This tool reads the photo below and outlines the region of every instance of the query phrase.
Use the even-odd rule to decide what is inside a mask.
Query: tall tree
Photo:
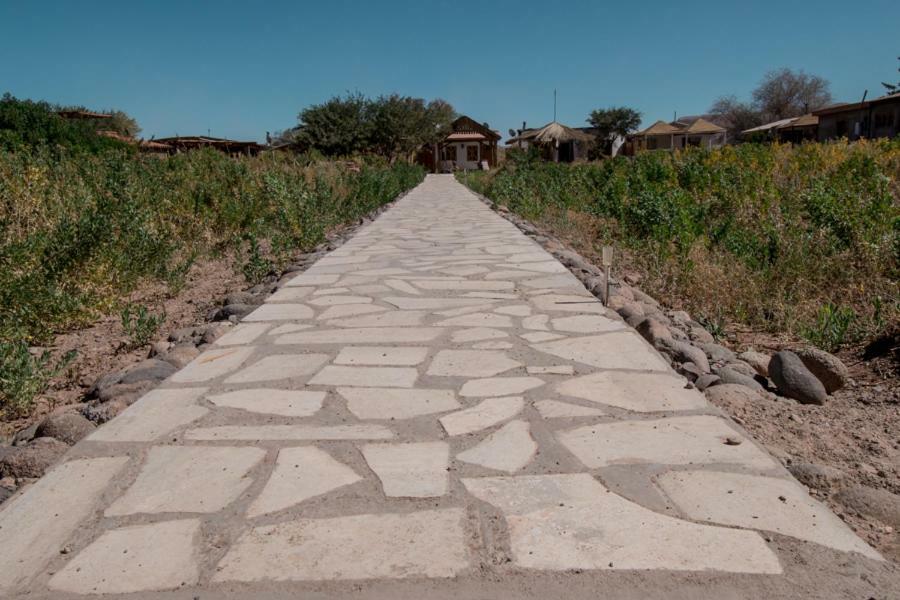
[[[799,116],[822,107],[832,102],[829,82],[823,78],[815,75],[808,74],[801,70],[797,71],[785,68],[768,72],[752,94],[754,108],[768,121],[776,120]]]
[[[596,149],[604,154],[610,154],[613,141],[617,137],[623,137],[635,131],[640,125],[642,116],[640,112],[628,107],[613,107],[605,109],[596,109],[591,112],[587,120],[597,130]]]
[[[750,103],[739,101],[735,95],[719,97],[708,110],[709,114],[715,118],[714,120],[726,128],[730,139],[736,139],[743,131],[763,124],[765,118]]]
[[[323,103],[310,106],[302,110],[298,117],[299,125],[296,131],[296,137],[299,142],[319,150],[324,154],[331,156],[345,156],[365,150],[371,133],[370,102],[361,93],[348,93],[343,97],[335,96]]]
[[[327,155],[348,155],[356,153],[373,153],[381,155],[392,161],[402,158],[409,158],[422,144],[434,142],[445,134],[456,114],[450,104],[440,99],[427,102],[423,99],[393,94],[371,99],[355,92],[342,97],[335,97],[322,104],[310,106],[300,113],[298,127],[291,131],[291,137],[302,145],[314,148]]]

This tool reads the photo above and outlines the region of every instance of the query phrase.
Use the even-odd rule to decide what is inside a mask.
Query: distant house
[[[742,131],[742,137],[750,141],[777,141],[795,143],[817,139],[819,118],[813,114],[807,114],[801,116],[779,120]]]
[[[253,141],[241,141],[203,136],[178,136],[174,137],[154,139],[156,144],[164,144],[170,147],[172,152],[209,147],[233,156],[242,155],[255,156],[265,147]]]
[[[651,150],[671,150],[692,147],[712,148],[723,146],[727,140],[727,130],[701,117],[696,117],[689,120],[675,121],[668,123],[660,120],[649,127],[630,136],[631,152],[635,152]]]
[[[587,158],[589,150],[595,139],[595,135],[581,129],[572,128],[554,121],[538,129],[527,129],[523,127],[516,136],[507,141],[507,146],[522,149],[533,147],[539,148],[542,158],[554,162],[570,162]]]
[[[896,137],[900,131],[900,92],[865,101],[832,105],[812,112],[818,119],[818,141],[824,141],[837,138],[845,138],[852,140],[863,138]]]
[[[498,164],[498,142],[502,136],[497,132],[492,130],[485,124],[481,124],[467,116],[461,116],[452,122],[450,132],[439,143],[424,145],[416,155],[416,162],[433,172],[451,172],[458,169],[477,170],[484,167],[491,168]]]

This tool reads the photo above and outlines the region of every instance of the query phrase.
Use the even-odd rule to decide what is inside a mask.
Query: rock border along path
[[[897,573],[783,470],[781,466],[670,369],[667,362],[617,315],[603,307],[560,263],[448,176],[430,177],[345,244],[293,279],[214,346],[74,448],[47,476],[5,504],[0,515],[0,595],[63,598],[107,593],[132,597],[296,597],[297,592],[389,598],[456,597],[479,590],[497,597],[542,597],[561,586],[567,597],[595,597],[603,592],[682,597],[757,597],[757,593],[870,593]],[[835,567],[867,574],[865,581]]]

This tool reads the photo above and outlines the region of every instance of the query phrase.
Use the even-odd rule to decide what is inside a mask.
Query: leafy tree
[[[888,94],[892,94],[897,93],[900,89],[900,82],[894,84],[892,83],[882,82],[882,84],[886,89]],[[897,68],[898,72],[900,72],[900,68]],[[900,60],[900,57],[897,58]]]
[[[427,102],[423,99],[393,94],[372,99],[355,92],[344,97],[335,97],[324,103],[306,108],[299,115],[300,125],[287,136],[294,139],[301,145],[310,147],[330,156],[339,156],[360,153],[375,153],[392,161],[408,157],[424,144],[435,142],[445,135],[456,115],[451,105],[440,99]]]
[[[612,107],[607,109],[597,109],[591,112],[587,121],[599,131],[596,140],[597,150],[605,154],[610,154],[613,141],[615,137],[623,137],[636,130],[640,126],[642,116],[640,112],[628,107]]]
[[[365,150],[370,134],[371,120],[369,115],[371,103],[361,93],[349,93],[343,97],[336,96],[321,104],[313,105],[302,110],[298,116],[299,124],[296,133],[296,138],[300,143],[313,147],[330,156],[346,156]]]
[[[709,114],[718,122],[728,130],[730,139],[735,139],[743,131],[763,124],[765,118],[749,103],[740,101],[733,95],[719,97],[708,110]]]
[[[7,93],[0,100],[0,148],[14,150],[42,146],[54,147],[59,146],[95,152],[105,148],[123,146],[122,142],[97,135],[100,120],[65,120],[57,114],[59,108],[46,102],[37,102],[29,100],[20,100]]]
[[[776,120],[799,116],[820,108],[832,102],[829,82],[823,78],[815,75],[808,74],[801,70],[797,71],[785,68],[768,72],[752,94],[754,108],[768,121]]]

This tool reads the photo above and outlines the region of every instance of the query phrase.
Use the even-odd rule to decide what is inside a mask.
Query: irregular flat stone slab
[[[547,419],[552,418],[584,417],[597,416],[601,416],[606,413],[598,409],[578,405],[554,400],[539,400],[533,404],[543,418]]]
[[[577,337],[554,341],[532,344],[533,349],[559,357],[604,369],[624,369],[669,371],[669,365],[658,353],[643,342],[638,335],[629,331],[622,331],[600,335]]]
[[[288,281],[285,285],[290,287],[299,286],[315,286],[328,285],[336,282],[340,276],[339,274],[319,274],[301,273],[301,274]]]
[[[417,365],[424,361],[429,349],[425,347],[358,346],[342,348],[334,362],[338,365],[375,365],[398,366],[412,366]]]
[[[284,286],[266,299],[267,304],[268,303],[292,302],[303,299],[311,293],[316,288],[312,287],[290,287]]]
[[[537,444],[531,436],[529,424],[525,421],[519,420],[514,420],[505,425],[475,446],[458,454],[456,458],[464,462],[475,464],[491,469],[512,473],[525,467],[533,458],[538,448]]]
[[[658,485],[687,517],[691,519],[745,528],[770,531],[823,545],[845,552],[857,552],[875,560],[884,560],[877,552],[854,534],[852,530],[826,507],[812,499],[804,488],[787,479],[710,471],[678,471],[661,474],[657,479]]]
[[[306,376],[316,372],[330,357],[324,354],[278,354],[264,357],[252,364],[243,368],[233,375],[225,379],[225,383],[248,383],[268,381]]]
[[[416,286],[422,289],[429,290],[464,290],[469,291],[473,290],[490,291],[499,291],[513,289],[513,283],[508,281],[453,280],[449,281],[432,280],[414,282]]]
[[[250,388],[208,396],[208,400],[217,406],[229,407],[258,413],[279,415],[291,417],[304,417],[312,415],[322,408],[326,393],[319,391],[289,390],[262,388]]]
[[[427,312],[425,311],[402,311],[398,310],[369,316],[362,316],[332,320],[327,323],[331,326],[354,328],[367,328],[408,327],[421,325]]]
[[[56,556],[79,526],[93,511],[103,492],[128,461],[129,456],[73,460],[55,466],[45,476],[0,507],[0,539],[2,543],[0,554],[0,594],[5,596],[24,586],[41,571],[49,560]]]
[[[485,300],[481,299],[463,298],[430,298],[386,297],[382,299],[402,310],[428,310],[470,306],[484,304]]]
[[[449,460],[449,445],[445,442],[424,442],[420,443],[385,444],[368,444],[361,449],[368,465],[375,473],[381,482],[385,495],[389,497],[415,497],[420,498],[441,496],[447,493],[449,482],[448,472]]]
[[[475,327],[477,328],[465,329],[456,331],[451,334],[451,341],[455,343],[463,343],[502,338],[508,337],[507,333],[501,330],[483,327]]]
[[[313,328],[313,325],[309,324],[287,323],[275,327],[268,333],[271,335],[279,335],[301,331]]]
[[[542,273],[546,273],[565,272],[566,270],[563,265],[548,255],[548,260],[541,262],[509,263],[500,264],[500,267]]]
[[[380,343],[420,343],[432,341],[444,333],[441,328],[397,327],[356,327],[358,328],[335,329],[312,331],[305,331],[292,334],[284,335],[276,339],[275,344],[348,344],[361,343],[365,344]]]
[[[367,304],[372,302],[372,298],[366,296],[344,295],[329,295],[312,298],[307,301],[310,304],[321,307],[326,306],[330,307],[340,305],[350,305]]]
[[[175,589],[196,584],[199,579],[198,551],[195,547],[195,540],[201,526],[198,519],[184,519],[144,525],[128,526],[105,532],[50,579],[48,586],[54,590],[79,594],[118,594]]]
[[[638,412],[671,411],[700,409],[708,406],[704,396],[695,389],[685,389],[685,379],[667,374],[651,374],[616,372],[609,371],[596,373],[568,380],[556,386],[557,391],[561,394]]]
[[[520,317],[526,317],[532,314],[532,308],[526,304],[520,304],[516,305],[512,305],[502,306],[494,309],[494,313]]]
[[[555,375],[574,375],[574,367],[571,365],[551,365],[549,366],[528,366],[525,371],[530,375],[552,374]]]
[[[348,410],[360,419],[407,419],[456,409],[460,406],[452,390],[436,389],[405,389],[354,387],[340,387],[336,390],[347,402]]]
[[[222,426],[199,428],[188,430],[185,434],[185,439],[210,441],[223,440],[264,441],[321,440],[391,439],[395,436],[390,429],[380,425],[361,424],[359,425],[341,425],[325,426],[301,425]]]
[[[247,477],[248,472],[265,457],[265,449],[245,447],[157,446],[151,448],[136,480],[121,497],[107,509],[106,516],[117,516],[141,513],[186,512],[208,513],[217,512],[235,500],[253,481]]]
[[[385,284],[396,291],[403,293],[414,295],[421,295],[421,292],[409,283],[405,281],[397,279],[390,279],[385,281]]]
[[[459,392],[461,396],[466,397],[505,396],[523,393],[527,391],[544,385],[544,381],[535,377],[496,377],[494,378],[473,379],[466,382],[462,387]]]
[[[319,448],[308,446],[281,449],[278,454],[275,467],[263,490],[250,506],[247,512],[248,517],[254,517],[285,509],[313,497],[327,493],[336,489],[363,480],[360,476],[349,467],[341,463]]]
[[[520,362],[509,358],[504,352],[487,350],[441,350],[435,356],[427,370],[427,374],[439,376],[488,377],[522,366]]]
[[[453,436],[466,434],[485,429],[510,418],[519,413],[524,406],[524,398],[516,396],[511,397],[491,398],[485,400],[475,406],[455,412],[440,418],[440,422],[447,434]]]
[[[602,333],[619,330],[627,329],[627,327],[623,322],[614,320],[600,315],[577,315],[575,316],[554,318],[551,322],[554,330],[558,331],[579,333],[583,334],[592,333]]]
[[[318,296],[340,294],[345,294],[350,291],[348,287],[334,287],[330,288],[325,288],[317,289],[313,294],[313,296]]]
[[[546,331],[548,330],[549,315],[544,314],[536,314],[522,319],[522,327],[529,330]]]
[[[605,307],[597,300],[591,296],[572,295],[560,294],[547,294],[533,297],[530,300],[538,312],[572,312],[585,314],[589,313],[602,315],[606,313]]]
[[[526,333],[520,335],[520,337],[532,343],[544,342],[548,341],[561,339],[566,336],[563,335],[546,331],[534,331]]]
[[[372,367],[340,366],[330,365],[322,369],[309,381],[309,385],[342,386],[384,387],[394,387],[409,388],[414,385],[418,377],[418,372],[415,368],[392,367]]]
[[[388,310],[386,307],[370,304],[340,304],[328,308],[321,313],[316,320],[328,320],[345,318],[355,316],[384,312]]]
[[[213,581],[258,581],[347,580],[425,578],[451,578],[469,567],[466,535],[463,525],[465,510],[452,508],[397,514],[366,514],[326,519],[306,519],[255,528],[241,537],[220,563]]]
[[[273,325],[266,323],[241,323],[215,341],[215,346],[222,346],[245,345],[253,342],[269,329]]]
[[[507,350],[513,348],[513,344],[509,342],[503,341],[486,341],[473,344],[472,347],[474,349],[485,350]]]
[[[197,400],[206,392],[208,388],[182,388],[180,389],[158,389],[152,390],[126,409],[110,422],[92,432],[87,440],[99,442],[146,442],[153,441],[181,426],[186,425],[204,416],[209,412],[207,408],[197,405]]]
[[[233,371],[246,361],[254,352],[254,346],[237,346],[205,351],[187,365],[170,377],[170,381],[182,383],[188,383],[203,382],[211,380]]]
[[[683,571],[716,571],[742,573],[778,574],[782,572],[778,559],[757,533],[696,524],[656,513],[631,502],[612,492],[587,474],[477,478],[463,478],[463,484],[472,495],[499,508],[504,514],[508,527],[514,565],[522,568],[552,570],[587,569],[649,569]]]
[[[723,418],[706,415],[647,420],[624,421],[591,425],[556,433],[557,439],[586,466],[593,469],[615,464],[705,464],[722,463],[739,464],[750,468],[765,469],[777,466],[772,458],[748,441],[737,445],[725,444],[725,438],[743,439]]]
[[[309,319],[313,317],[314,311],[309,307],[303,304],[291,303],[267,303],[262,305],[244,317],[243,321],[247,322],[266,321],[289,321]]]
[[[463,277],[485,273],[489,271],[487,268],[475,265],[469,266],[460,266],[441,269],[440,272],[452,275],[463,276]]]
[[[453,317],[440,321],[434,324],[437,327],[467,327],[490,328],[510,328],[514,326],[512,320],[509,316],[480,312],[476,312],[470,314]]]

